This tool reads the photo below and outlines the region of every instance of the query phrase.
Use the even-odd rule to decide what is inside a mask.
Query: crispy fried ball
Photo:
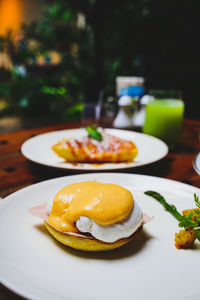
[[[181,230],[177,233],[175,233],[175,245],[177,249],[182,249],[191,248],[193,245],[196,238],[196,234],[194,229],[186,229],[188,228]]]

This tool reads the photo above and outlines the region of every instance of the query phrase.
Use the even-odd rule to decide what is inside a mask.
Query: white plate
[[[68,163],[63,159],[59,157],[55,154],[51,148],[56,143],[60,140],[64,138],[71,138],[69,137],[77,138],[86,134],[85,129],[81,128],[79,129],[75,129],[56,131],[43,134],[34,137],[29,139],[22,145],[21,150],[23,155],[30,160],[36,163],[52,167],[66,169],[82,170],[83,171],[87,170],[96,171],[107,170],[122,169],[136,167],[152,163],[163,158],[168,152],[168,148],[166,144],[162,141],[154,137],[144,134],[131,131],[122,130],[116,129],[105,129],[109,133],[115,135],[123,139],[129,140],[134,142],[138,148],[138,155],[133,163],[109,163],[99,164],[80,163],[78,164]]]
[[[179,210],[194,207],[193,193],[200,193],[199,189],[188,185],[165,179],[150,176],[112,173],[93,173],[88,174],[69,176],[46,181],[25,188],[9,196],[0,203],[0,281],[9,288],[28,299],[69,300],[108,300],[112,299],[119,300],[123,299],[130,300],[135,299],[139,300],[150,299],[158,300],[181,299],[200,299],[199,278],[199,270],[198,266],[200,245],[197,241],[195,249],[177,250],[174,245],[174,234],[178,228],[178,223],[175,218],[165,211],[157,201],[143,194],[144,190],[155,190],[163,194],[169,202],[175,204]],[[46,201],[65,185],[86,180],[97,180],[101,182],[117,183],[132,191],[136,200],[144,211],[151,216],[155,216],[151,222],[145,225],[143,231],[131,242],[125,246],[114,251],[105,253],[87,253],[74,250],[63,246],[57,242],[47,233],[40,219],[29,214],[28,209]]]
[[[196,172],[200,175],[200,151],[196,156],[193,162],[193,166]]]

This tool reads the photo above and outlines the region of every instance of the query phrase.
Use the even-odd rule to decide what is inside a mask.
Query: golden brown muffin
[[[108,243],[95,239],[94,237],[81,234],[64,233],[57,230],[51,226],[45,221],[44,222],[45,226],[52,236],[57,240],[63,244],[72,248],[85,251],[92,251],[96,252],[99,251],[106,251],[115,249],[120,247],[132,240],[141,230],[143,226],[142,225],[138,228],[136,232],[127,238],[124,238],[112,243]]]

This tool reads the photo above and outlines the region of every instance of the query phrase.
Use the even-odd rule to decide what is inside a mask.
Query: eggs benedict
[[[66,245],[78,249],[88,251],[102,251],[114,249],[119,247],[133,239],[136,233],[140,231],[144,223],[143,214],[139,206],[134,200],[131,192],[117,184],[106,183],[102,183],[94,181],[84,181],[86,182],[74,183],[62,188],[48,204],[42,208],[47,212],[43,216],[45,225],[48,230],[57,240]],[[32,209],[32,213],[37,215],[39,208],[41,214],[41,206]]]

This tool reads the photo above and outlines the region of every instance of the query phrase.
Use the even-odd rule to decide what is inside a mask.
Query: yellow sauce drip
[[[75,225],[80,216],[85,216],[91,218],[97,223],[103,225],[108,225],[119,221],[126,217],[131,211],[133,207],[133,198],[131,193],[126,189],[116,184],[103,183],[92,181],[88,181],[86,182],[76,183],[66,186],[57,193],[54,199],[52,210],[48,218],[48,223],[58,230],[69,232],[79,232]]]

